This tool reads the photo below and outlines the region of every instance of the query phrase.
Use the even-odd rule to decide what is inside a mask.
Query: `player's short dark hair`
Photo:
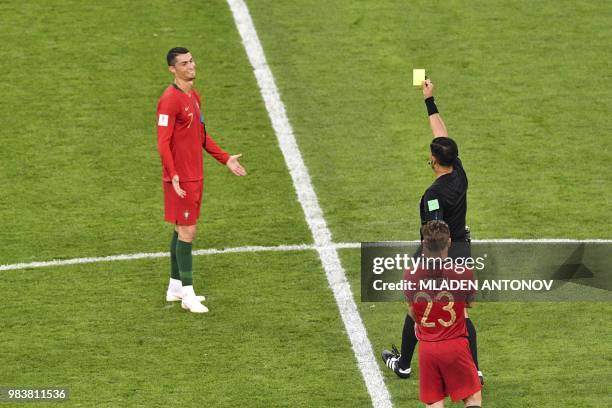
[[[458,156],[458,148],[456,142],[450,138],[446,137],[437,137],[432,140],[430,146],[431,154],[433,155],[441,166],[450,166],[454,163]]]
[[[446,222],[439,220],[433,220],[424,224],[421,228],[421,233],[423,237],[423,247],[433,253],[439,253],[448,246],[448,241],[450,237],[450,231]]]
[[[181,47],[176,47],[171,49],[170,49],[167,54],[167,62],[168,66],[173,66],[176,62],[176,57],[179,55],[186,54],[190,52],[187,48]]]

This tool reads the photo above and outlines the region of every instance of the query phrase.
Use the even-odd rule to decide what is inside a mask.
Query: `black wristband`
[[[425,103],[427,108],[428,116],[438,113],[438,110],[434,100],[434,97],[432,96],[430,97],[425,99]]]

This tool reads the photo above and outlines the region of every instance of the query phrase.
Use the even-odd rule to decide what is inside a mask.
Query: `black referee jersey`
[[[461,161],[458,157],[453,164],[453,172],[438,177],[422,196],[420,203],[420,211],[421,225],[432,220],[443,220],[449,225],[451,240],[460,242],[466,240],[466,221],[468,180]]]

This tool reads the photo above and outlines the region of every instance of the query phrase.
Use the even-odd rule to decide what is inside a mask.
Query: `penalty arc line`
[[[332,291],[356,358],[362,376],[374,407],[392,407],[390,394],[384,382],[382,374],[374,356],[373,349],[367,334],[365,326],[360,316],[336,248],[332,246],[332,236],[323,215],[306,166],[303,160],[272,73],[269,67],[247,6],[243,0],[227,0],[243,43],[248,58],[251,64],[282,153],[286,163],[307,222],[311,232],[330,287]]]

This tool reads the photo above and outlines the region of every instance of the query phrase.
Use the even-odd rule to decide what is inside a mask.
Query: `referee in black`
[[[431,127],[434,137],[430,145],[430,165],[435,174],[436,178],[432,185],[425,191],[420,202],[420,217],[422,225],[431,220],[443,220],[449,225],[452,243],[448,256],[454,258],[471,256],[469,243],[470,239],[466,224],[467,200],[468,179],[459,156],[457,144],[448,136],[448,132],[435,104],[433,94],[434,85],[429,79],[423,83],[423,93]],[[383,362],[401,378],[409,378],[411,371],[410,365],[417,341],[414,328],[415,321],[407,314],[403,328],[401,354],[394,346],[392,351],[384,350],[382,354]],[[466,311],[466,323],[468,331],[468,338],[472,355],[482,384],[483,376],[478,366],[477,353],[476,330]]]

